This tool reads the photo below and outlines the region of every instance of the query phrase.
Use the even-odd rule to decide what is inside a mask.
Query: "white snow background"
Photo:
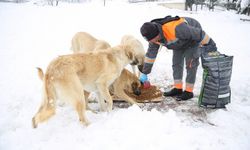
[[[58,7],[34,5],[32,2],[20,4],[8,3],[0,3],[0,91],[0,150],[50,150],[54,149],[63,150],[165,150],[250,150],[250,144],[250,53],[250,22],[242,22],[240,17],[249,18],[248,16],[238,15],[233,11],[226,11],[216,10],[212,13],[206,9],[201,11],[193,12],[165,8],[154,3],[140,3],[130,4],[125,2],[107,1],[105,8],[102,2],[74,4],[60,2]],[[71,106],[67,105],[57,107],[57,114],[47,122],[40,124],[36,130],[32,128],[31,119],[37,111],[41,102],[42,83],[38,77],[36,67],[40,67],[45,70],[49,62],[59,55],[71,53],[70,48],[71,39],[77,31],[86,31],[98,38],[108,41],[112,46],[118,45],[122,36],[126,34],[132,34],[143,43],[145,50],[147,49],[147,43],[141,36],[139,30],[142,23],[167,15],[175,15],[192,17],[198,20],[209,35],[214,39],[220,52],[234,56],[233,72],[231,82],[232,94],[231,103],[227,105],[226,109],[208,110],[198,107],[198,96],[200,91],[202,72],[201,65],[199,68],[194,92],[196,96],[192,100],[180,103],[177,110],[170,108],[166,111],[159,111],[155,107],[151,110],[143,110],[136,106],[131,106],[127,108],[114,108],[111,113],[102,112],[94,113],[87,111],[87,117],[91,123],[87,128],[79,123],[77,114]],[[152,72],[149,76],[151,83],[163,87],[169,87],[172,83],[172,75],[171,62],[172,52],[163,48],[159,53]],[[203,114],[191,115],[183,109],[190,110],[194,108]]]

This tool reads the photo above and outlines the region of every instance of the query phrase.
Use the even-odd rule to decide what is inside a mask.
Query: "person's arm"
[[[159,45],[153,43],[149,43],[149,46],[145,56],[145,60],[143,66],[139,80],[143,83],[143,85],[143,86],[148,87],[150,85],[148,80],[147,73],[148,75],[151,71],[155,60],[158,53]],[[144,85],[146,83],[148,83],[148,85]]]
[[[176,28],[176,37],[180,39],[184,39],[200,42],[202,46],[203,45],[208,44],[208,43],[210,39],[210,37],[200,28],[194,27],[189,25],[185,23],[182,24],[177,27]]]
[[[151,71],[156,58],[158,53],[158,50],[160,46],[158,44],[150,43],[149,42],[149,46],[145,56],[145,59],[142,71],[143,74],[149,74]]]

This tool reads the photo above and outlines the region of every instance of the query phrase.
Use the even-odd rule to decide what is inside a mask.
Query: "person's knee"
[[[197,58],[193,58],[187,61],[186,65],[186,69],[189,70],[195,69],[195,71],[198,67],[200,63],[199,62],[199,57]]]

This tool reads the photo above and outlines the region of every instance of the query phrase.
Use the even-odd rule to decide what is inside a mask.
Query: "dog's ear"
[[[130,51],[126,51],[126,55],[131,61],[133,58],[133,53]]]
[[[135,59],[134,58],[134,54],[130,46],[126,45],[125,47],[124,45],[124,49],[127,57],[131,60]]]

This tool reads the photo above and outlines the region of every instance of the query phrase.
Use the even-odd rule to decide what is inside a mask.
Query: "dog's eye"
[[[131,85],[133,89],[136,89],[140,87],[141,85],[141,83],[139,82],[133,82]]]

